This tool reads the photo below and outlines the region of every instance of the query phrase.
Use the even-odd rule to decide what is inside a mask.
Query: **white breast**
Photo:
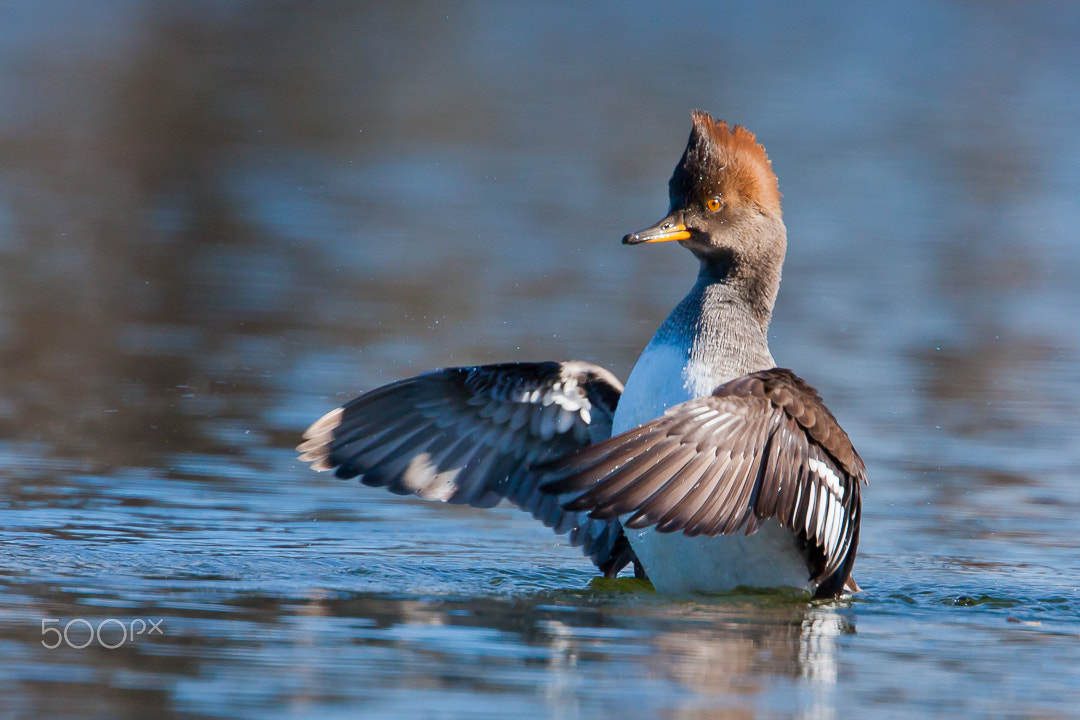
[[[689,400],[709,394],[724,379],[714,377],[705,364],[691,357],[689,349],[669,344],[652,342],[646,347],[632,371],[621,396],[613,420],[612,434],[616,435],[662,415],[667,408]]]

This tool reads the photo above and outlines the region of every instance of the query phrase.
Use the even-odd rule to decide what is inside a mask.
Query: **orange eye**
[[[721,202],[719,196],[714,196],[706,201],[705,206],[710,212],[717,212],[721,206]]]

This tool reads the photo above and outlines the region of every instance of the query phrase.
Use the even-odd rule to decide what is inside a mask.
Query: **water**
[[[236,3],[188,7],[119,3],[8,7],[0,27],[0,514],[0,717],[606,717],[1073,716],[1080,705],[1079,433],[1080,287],[1080,157],[1079,9],[1067,4],[893,3],[799,10],[780,4],[652,9],[622,4],[550,7],[479,3],[342,6]],[[429,505],[310,473],[291,450],[307,423],[362,390],[441,365],[580,357],[626,376],[640,348],[691,283],[694,260],[676,246],[621,248],[619,237],[659,219],[695,106],[752,128],[769,150],[783,190],[790,251],[771,337],[774,355],[820,388],[869,466],[856,599],[814,604],[777,594],[693,598],[657,596],[629,579],[600,583],[585,559],[520,512]]]

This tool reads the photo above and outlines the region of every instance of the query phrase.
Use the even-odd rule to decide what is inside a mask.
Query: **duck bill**
[[[630,245],[687,240],[692,236],[684,224],[674,215],[670,215],[651,227],[625,235],[622,241],[624,245]]]

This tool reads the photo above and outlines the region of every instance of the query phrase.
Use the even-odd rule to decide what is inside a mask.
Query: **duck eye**
[[[706,209],[712,212],[716,212],[720,209],[721,205],[721,201],[719,196],[715,196],[708,199],[705,204]]]

